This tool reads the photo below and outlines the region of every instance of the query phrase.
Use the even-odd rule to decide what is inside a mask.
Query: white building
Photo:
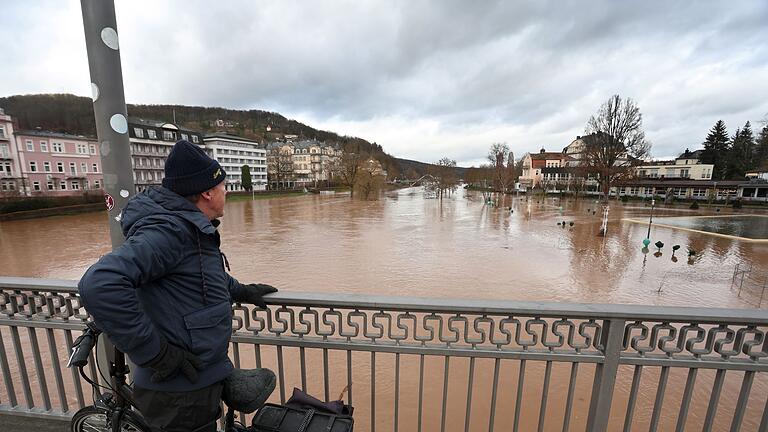
[[[259,191],[266,190],[267,180],[267,163],[266,150],[260,147],[258,142],[222,133],[214,133],[204,137],[205,150],[210,156],[218,161],[227,173],[227,191],[243,191],[242,182],[242,166],[247,165],[250,169],[251,178],[253,190]]]
[[[167,157],[175,143],[179,140],[186,140],[194,144],[202,145],[202,135],[198,132],[182,128],[174,124],[160,121],[148,120],[130,117],[129,122],[129,138],[131,145],[132,164],[134,181],[137,192],[153,185],[160,185],[164,176],[164,167]]]
[[[639,178],[661,179],[665,178],[672,179],[711,180],[714,167],[712,164],[702,164],[700,158],[703,150],[699,150],[692,152],[686,149],[686,151],[674,160],[649,162],[637,167],[636,172]]]

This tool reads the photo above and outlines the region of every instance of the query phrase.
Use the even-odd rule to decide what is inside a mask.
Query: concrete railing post
[[[616,376],[618,369],[620,355],[622,348],[625,320],[619,319],[609,319],[604,321],[603,331],[601,337],[603,347],[604,361],[596,366],[586,430],[593,432],[606,432],[610,414]]]

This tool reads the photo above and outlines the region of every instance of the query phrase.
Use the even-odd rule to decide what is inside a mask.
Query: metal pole
[[[655,199],[652,199],[651,204],[652,204],[649,222],[647,234],[646,238],[649,239],[650,239],[650,235],[652,222],[653,212],[655,205]]]
[[[135,190],[132,174],[131,158],[127,119],[127,111],[125,101],[114,4],[114,0],[81,0],[81,5],[90,73],[96,127],[102,163],[103,183],[107,207],[111,241],[113,249],[119,247],[124,240],[120,224],[120,217],[122,209]]]
[[[127,111],[125,101],[114,4],[113,0],[81,0],[81,6],[89,65],[95,121],[102,165],[103,181],[112,248],[117,249],[124,241],[120,224],[122,210],[135,188],[133,181],[127,119]],[[110,370],[110,356],[116,351],[103,333],[96,355],[102,370]]]

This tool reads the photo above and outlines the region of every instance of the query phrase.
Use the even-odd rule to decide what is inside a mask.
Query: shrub
[[[695,201],[690,205],[690,209],[695,210],[699,209],[699,205],[697,201]]]
[[[742,201],[740,200],[734,200],[732,204],[732,206],[734,209],[738,209],[742,208]]]

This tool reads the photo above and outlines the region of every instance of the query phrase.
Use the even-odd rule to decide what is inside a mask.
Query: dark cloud
[[[614,92],[638,100],[656,156],[668,156],[700,143],[712,123],[721,117],[734,126],[761,119],[768,110],[768,25],[768,4],[764,1],[657,1],[635,2],[595,1],[491,1],[476,3],[455,0],[395,2],[328,1],[214,2],[200,0],[159,2],[117,0],[118,19],[127,100],[144,103],[176,103],[276,110],[316,126],[377,141],[395,155],[431,161],[445,155],[467,162],[480,162],[492,141],[507,141],[518,155],[541,147],[560,149],[583,130],[585,121]],[[87,95],[87,69],[78,4],[51,1],[30,5],[22,1],[6,7],[0,45],[15,61],[0,73],[2,94],[64,90]]]

